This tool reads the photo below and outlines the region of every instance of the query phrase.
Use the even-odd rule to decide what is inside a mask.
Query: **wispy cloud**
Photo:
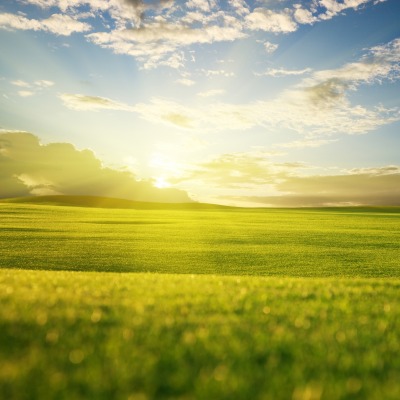
[[[312,72],[312,68],[306,68],[299,70],[294,70],[281,68],[279,69],[274,68],[270,68],[265,71],[261,73],[255,73],[255,75],[260,76],[284,77],[287,76],[298,76],[307,74]]]
[[[182,85],[187,86],[192,86],[196,84],[196,82],[190,79],[186,78],[180,78],[182,79],[178,79],[176,82]]]
[[[237,189],[257,187],[267,185],[274,184],[295,167],[292,165],[287,165],[271,162],[269,158],[272,153],[261,151],[254,151],[245,153],[229,153],[220,155],[198,164],[187,170],[185,175],[175,179],[176,182],[191,181],[201,181],[203,185],[227,189],[228,188],[235,188]],[[296,164],[296,168],[300,168],[300,164]]]
[[[35,82],[34,80],[34,85],[39,87],[42,88],[48,88],[53,86],[56,84],[52,81],[48,80],[36,80]]]
[[[316,97],[314,87],[312,97],[308,90],[294,90],[285,92],[275,100],[267,101],[259,101],[246,104],[215,103],[204,106],[189,107],[171,100],[153,98],[149,103],[143,103],[134,106],[134,111],[138,113],[144,118],[154,123],[164,123],[171,120],[165,116],[178,115],[184,117],[185,123],[175,124],[187,129],[196,129],[204,132],[228,130],[244,130],[256,127],[281,128],[289,129],[302,134],[325,135],[336,133],[347,134],[362,134],[391,123],[400,119],[400,110],[381,107],[367,108],[360,105],[352,105],[341,96],[331,94],[329,105],[326,93],[321,94],[321,98]],[[325,108],[319,107],[323,100]]]
[[[213,97],[221,95],[225,93],[225,90],[221,89],[213,89],[205,91],[204,91],[197,93],[198,96],[203,97]]]
[[[17,80],[12,80],[10,83],[15,86],[27,88],[30,88],[35,87],[40,89],[47,88],[48,88],[55,85],[55,82],[48,80],[37,80],[30,83],[19,79]]]
[[[192,106],[182,104],[168,99],[154,98],[149,102],[130,106],[108,98],[88,96],[80,94],[64,94],[60,96],[67,107],[78,110],[89,110],[110,109],[135,112],[145,119],[154,123],[166,123],[180,128],[205,131],[242,130],[258,127],[289,129],[305,135],[324,136],[337,133],[344,134],[360,134],[372,131],[381,126],[400,120],[400,110],[396,108],[388,108],[383,106],[369,107],[351,103],[347,95],[348,91],[355,90],[362,84],[370,84],[387,80],[396,80],[400,78],[400,38],[389,43],[369,49],[359,61],[345,65],[334,70],[316,71],[312,73],[309,69],[282,72],[288,74],[301,74],[310,73],[310,77],[304,79],[298,84],[283,92],[273,100],[261,100],[243,104],[216,102],[212,104]],[[200,73],[224,76],[225,70],[204,70]],[[210,92],[214,95],[221,92]]]
[[[210,69],[202,69],[198,72],[208,77],[234,77],[235,75],[235,73],[231,71],[227,71],[223,69],[212,70]]]
[[[139,103],[134,106],[133,110],[143,118],[153,123],[158,123],[170,125],[184,129],[192,129],[197,127],[198,123],[196,111],[184,106],[170,100],[155,98],[149,103]]]
[[[45,31],[58,35],[68,36],[75,32],[86,32],[91,30],[91,26],[87,23],[79,21],[69,15],[61,14],[52,14],[49,18],[41,20],[29,19],[21,15],[17,15],[8,13],[2,13],[0,16],[0,28],[10,30],[22,30]]]
[[[270,75],[292,75],[311,74],[310,78],[305,78],[301,83],[285,91],[275,99],[270,101],[259,101],[247,104],[228,104],[218,103],[213,105],[206,110],[186,110],[193,120],[192,126],[201,125],[204,129],[208,126],[212,129],[245,129],[257,126],[284,127],[304,134],[324,134],[341,133],[354,134],[365,133],[400,119],[400,110],[382,107],[367,108],[361,105],[352,105],[347,97],[347,91],[356,89],[361,84],[379,83],[385,80],[391,81],[400,79],[400,39],[396,39],[388,43],[368,49],[358,61],[346,64],[334,70],[325,70],[313,72],[309,69],[297,70],[269,70]]]
[[[275,145],[275,147],[286,148],[314,148],[333,143],[338,141],[338,139],[322,139],[306,138],[302,140],[291,141],[293,142],[282,143]]]
[[[17,92],[20,97],[30,97],[34,95],[35,93],[31,91],[27,90],[21,90]]]
[[[387,166],[375,168],[374,167],[370,168],[354,168],[347,171],[350,174],[374,176],[385,175],[400,174],[400,166],[394,165],[389,165]]]
[[[103,97],[95,96],[91,96],[80,94],[65,94],[67,93],[59,95],[65,106],[73,110],[82,111],[91,111],[108,110],[133,111],[134,109],[132,106]]]
[[[22,87],[29,87],[30,85],[29,83],[22,80],[13,80],[15,81],[11,81],[11,84],[15,86]]]
[[[53,81],[47,80],[37,80],[33,82],[29,82],[18,79],[10,81],[11,85],[16,86],[22,89],[17,91],[18,96],[23,97],[30,97],[35,95],[51,87],[55,84]]]

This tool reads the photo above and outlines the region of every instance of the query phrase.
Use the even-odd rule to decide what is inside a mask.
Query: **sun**
[[[172,179],[177,176],[181,175],[181,166],[169,156],[162,154],[158,153],[154,153],[150,159],[149,165],[154,186],[158,188],[165,188],[173,186],[169,181],[169,179]]]
[[[154,184],[154,186],[161,189],[164,188],[170,187],[171,185],[164,177],[160,176],[159,177],[155,177]]]

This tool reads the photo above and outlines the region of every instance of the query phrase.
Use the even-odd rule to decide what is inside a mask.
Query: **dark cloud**
[[[130,15],[125,14],[124,16],[130,17],[135,23],[136,27],[140,26],[145,18],[145,12],[152,9],[157,11],[161,11],[164,9],[169,8],[174,4],[174,0],[152,0],[148,1],[140,0],[118,0],[124,11]]]
[[[191,202],[186,192],[174,188],[160,189],[156,188],[148,181],[137,181],[132,173],[103,167],[101,163],[90,150],[77,151],[72,144],[64,143],[53,143],[45,145],[41,145],[38,138],[30,133],[20,132],[6,132],[0,134],[0,198],[36,195],[61,194],[70,195],[89,195],[113,197],[141,201],[170,202]]]
[[[340,102],[345,98],[345,92],[349,85],[344,81],[340,79],[336,78],[332,78],[308,88],[306,90],[312,103],[313,104],[318,107],[327,107],[336,105]]]

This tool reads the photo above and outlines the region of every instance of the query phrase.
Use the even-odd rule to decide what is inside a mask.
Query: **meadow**
[[[0,399],[282,399],[305,400],[332,399],[400,399],[399,247],[400,241],[400,208],[272,209],[244,209],[202,205],[170,205],[128,204],[105,202],[102,208],[76,207],[80,199],[56,204],[48,199],[41,204],[6,202],[0,204]]]

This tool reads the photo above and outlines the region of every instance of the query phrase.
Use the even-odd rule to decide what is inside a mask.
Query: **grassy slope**
[[[92,209],[23,204],[3,204],[0,211],[0,398],[15,399],[270,399],[400,399],[400,359],[399,302],[400,274],[398,261],[400,214],[367,210],[272,210],[218,209],[198,211]],[[150,271],[159,273],[116,274],[98,271]]]

